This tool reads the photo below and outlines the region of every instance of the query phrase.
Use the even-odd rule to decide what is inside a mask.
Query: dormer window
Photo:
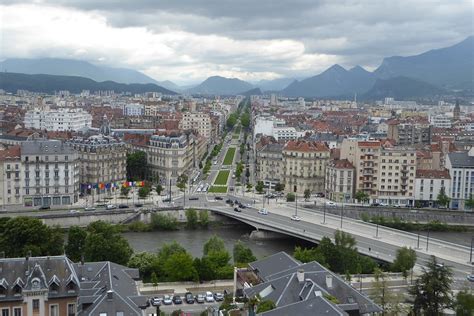
[[[52,283],[49,288],[49,292],[53,294],[57,294],[59,290],[59,285],[55,283]]]
[[[1,278],[3,279],[0,279],[0,297],[5,297],[7,293],[8,287],[8,283],[5,278]]]
[[[22,292],[22,288],[19,284],[15,284],[13,288],[13,292],[15,296],[20,296]]]

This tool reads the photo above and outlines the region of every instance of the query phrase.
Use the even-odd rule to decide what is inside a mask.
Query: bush
[[[151,226],[153,229],[160,230],[177,230],[178,228],[178,223],[177,219],[170,214],[165,214],[167,215],[156,213],[151,215]]]
[[[198,223],[198,215],[195,209],[187,209],[185,213],[187,221],[186,227],[191,229],[195,229],[197,227]]]
[[[295,194],[293,193],[288,193],[286,197],[286,201],[289,202],[294,202],[295,200]]]
[[[209,215],[208,211],[203,210],[205,211],[199,211],[199,222],[202,228],[203,227],[208,227],[209,223]]]
[[[134,222],[127,225],[128,230],[134,232],[144,232],[151,231],[151,229],[150,225],[140,221],[136,221],[138,222]]]

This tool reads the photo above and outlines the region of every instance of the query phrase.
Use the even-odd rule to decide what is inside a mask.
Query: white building
[[[90,127],[92,123],[92,115],[80,108],[73,109],[69,108],[59,108],[54,110],[46,109],[37,109],[26,112],[24,120],[25,128],[31,128],[52,131],[77,131],[86,127]]]
[[[449,153],[446,160],[446,167],[449,171],[451,178],[451,207],[455,209],[464,209],[464,204],[466,199],[469,199],[470,195],[473,194],[474,184],[474,147],[468,152],[457,152]]]
[[[180,129],[185,130],[191,130],[195,131],[208,140],[211,136],[212,126],[211,121],[211,117],[209,113],[199,112],[185,112],[181,121],[179,125]]]
[[[125,104],[123,111],[123,114],[126,116],[143,116],[145,112],[145,107],[143,104],[135,103]]]
[[[257,117],[255,121],[254,132],[254,137],[258,134],[265,136],[271,136],[277,140],[295,140],[306,135],[306,131],[298,131],[295,127],[287,126],[284,120],[278,119],[274,117]]]
[[[430,118],[430,124],[438,128],[451,128],[452,124],[451,118],[446,115],[442,114],[437,114],[439,115],[431,115]]]
[[[448,170],[423,170],[419,169],[416,171],[415,188],[415,201],[422,207],[433,207],[437,206],[437,197],[443,187],[445,191],[445,194],[449,196],[451,189],[451,180],[450,175]]]

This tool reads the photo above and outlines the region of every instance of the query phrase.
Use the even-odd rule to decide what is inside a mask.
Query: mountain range
[[[73,76],[65,76],[41,74],[31,74],[0,72],[0,88],[8,92],[14,93],[18,90],[27,90],[33,92],[40,92],[52,94],[57,91],[66,90],[76,94],[86,90],[93,92],[100,91],[112,90],[116,92],[129,92],[133,94],[149,92],[159,92],[163,94],[172,95],[177,93],[152,83],[140,84],[135,83],[131,84],[118,83],[111,81],[98,82],[88,78]]]
[[[254,88],[252,84],[236,78],[227,78],[219,76],[211,76],[204,81],[200,84],[190,89],[186,90],[186,93],[192,94],[213,95],[232,95],[239,94]]]

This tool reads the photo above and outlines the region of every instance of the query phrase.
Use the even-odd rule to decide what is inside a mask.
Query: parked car
[[[119,204],[118,208],[120,209],[124,209],[128,208],[128,205],[124,204]]]
[[[84,211],[94,211],[97,209],[93,207],[86,207],[85,209],[84,207]]]
[[[259,210],[258,213],[259,214],[264,215],[268,215],[268,211],[264,208],[263,208]]]
[[[388,206],[388,204],[383,202],[381,202],[380,201],[379,206],[386,207]]]
[[[237,208],[236,206],[234,209],[235,212],[241,212],[241,209]]]
[[[48,205],[44,205],[40,207],[39,206],[39,210],[49,210],[51,207]]]
[[[467,277],[467,280],[471,282],[474,282],[474,275],[470,274],[472,275],[468,275]]]
[[[171,305],[172,303],[172,299],[170,295],[164,295],[163,299],[162,301],[164,305]]]
[[[214,293],[214,298],[216,302],[221,301],[225,300],[224,299],[224,295],[221,293]]]
[[[326,206],[328,206],[332,207],[336,206],[336,203],[332,201],[326,201]]]
[[[174,304],[178,305],[183,303],[183,302],[180,296],[178,295],[174,295],[172,300]]]
[[[199,197],[190,197],[189,200],[199,200]]]
[[[106,207],[107,210],[112,210],[117,208],[117,206],[112,204],[108,204]]]
[[[68,212],[73,213],[77,213],[80,211],[73,209],[72,209]]]
[[[162,300],[162,298],[158,297],[154,297],[150,299],[150,301],[151,305],[156,307],[157,306],[161,306]]]
[[[231,199],[227,199],[225,202],[228,204],[233,204],[233,201]],[[216,197],[216,199],[217,199],[217,198]]]
[[[299,221],[302,219],[300,217],[296,215],[292,215],[291,218],[291,220],[295,221]]]
[[[375,202],[371,204],[372,207],[376,207],[381,206],[380,203]]]
[[[185,295],[185,300],[187,304],[194,304],[195,301],[193,296],[191,292],[187,292]]]
[[[161,201],[166,202],[171,202],[171,199],[169,198],[165,198]]]
[[[217,196],[216,195],[215,200],[223,200],[223,198],[219,196]]]
[[[207,290],[205,297],[205,301],[208,302],[214,302],[214,297],[212,292],[208,291]]]
[[[144,206],[143,203],[135,203],[134,206],[137,207],[143,207]]]
[[[204,303],[205,301],[205,295],[203,294],[198,294],[195,298],[196,302],[200,304]]]

